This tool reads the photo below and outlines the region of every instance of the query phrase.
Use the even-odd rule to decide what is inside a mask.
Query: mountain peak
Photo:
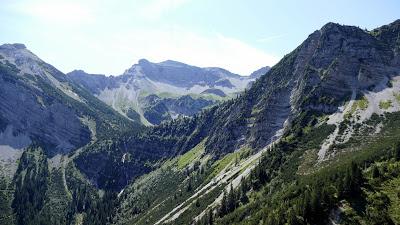
[[[342,25],[338,23],[330,22],[326,24],[320,29],[320,33],[325,34],[340,33],[345,34],[343,35],[348,34],[352,35],[354,34],[358,34],[357,30],[358,31],[360,31],[364,32],[363,30],[358,27],[354,26]]]
[[[185,66],[189,66],[186,64],[178,61],[170,60],[166,60],[164,61],[163,61],[157,64],[160,64],[158,65],[169,66],[178,66],[180,67]]]
[[[13,44],[4,44],[0,46],[0,48],[11,49],[9,50],[14,49],[26,49],[26,46],[23,44],[19,43],[15,43]]]
[[[84,70],[80,69],[76,69],[72,71],[67,74],[76,73],[86,73]]]
[[[150,64],[151,62],[148,60],[143,58],[144,59],[140,59],[138,62],[139,66],[140,65]]]
[[[344,26],[338,23],[330,22],[327,23],[320,29],[323,30],[327,30],[337,28]]]

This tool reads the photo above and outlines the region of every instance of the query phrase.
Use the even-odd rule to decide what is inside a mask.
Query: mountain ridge
[[[244,77],[230,72],[224,69],[215,67],[206,67],[202,68],[171,60],[164,61],[159,63],[153,63],[145,59],[141,59],[138,63],[133,65],[121,75],[117,76],[91,75],[80,70],[76,70],[66,74],[78,84],[88,89],[100,99],[118,111],[123,115],[127,116],[128,111],[136,112],[140,117],[140,121],[145,124],[151,124],[156,125],[162,122],[178,116],[192,116],[193,112],[189,108],[197,105],[195,113],[218,102],[235,96],[249,86],[256,79],[261,76],[261,72],[251,77]],[[155,107],[146,107],[150,95],[157,95],[160,99]],[[174,110],[169,107],[169,103],[174,100],[173,105],[183,107],[180,109]],[[181,96],[190,96],[191,100],[190,104],[186,101],[180,101]],[[263,71],[267,71],[266,67]]]

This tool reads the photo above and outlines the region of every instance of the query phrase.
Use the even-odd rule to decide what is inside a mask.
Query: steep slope
[[[140,116],[143,123],[158,124],[168,119],[175,118],[179,115],[191,116],[195,113],[206,107],[213,105],[216,101],[225,99],[234,96],[243,90],[263,72],[267,72],[268,68],[263,69],[254,74],[250,77],[243,77],[220,68],[201,68],[170,60],[159,63],[152,63],[142,58],[139,63],[134,65],[119,76],[109,76],[88,74],[83,71],[72,71],[67,75],[78,84],[88,89],[101,100],[111,106],[122,114],[129,117],[128,112],[133,111],[137,112]],[[157,95],[157,102],[155,107],[148,107],[149,99],[153,99]]]
[[[142,124],[127,119],[99,100],[86,90],[74,84],[69,78],[52,66],[43,61],[31,52],[23,44],[6,44],[0,46],[0,173],[1,211],[0,224],[57,224],[66,220],[65,210],[71,208],[71,194],[69,188],[73,190],[79,187],[72,185],[68,187],[67,180],[77,176],[81,176],[78,170],[72,175],[66,175],[66,166],[75,167],[69,163],[69,156],[73,157],[98,139],[113,138],[127,132],[136,132],[141,129]]]
[[[169,137],[179,136],[174,141],[175,152],[186,153],[165,164],[156,172],[143,178],[175,186],[159,197],[152,197],[141,191],[141,180],[123,192],[121,211],[116,217],[115,224],[143,224],[150,223],[185,224],[192,223],[194,218],[205,224],[211,224],[209,218],[202,219],[205,215],[218,218],[214,223],[221,224],[242,223],[257,224],[264,223],[271,224],[298,223],[323,224],[339,203],[337,199],[317,206],[323,211],[298,211],[307,208],[308,200],[322,194],[314,191],[326,180],[329,199],[337,193],[341,199],[348,201],[354,187],[363,185],[359,179],[360,169],[350,163],[353,159],[357,165],[382,159],[379,143],[390,146],[398,139],[398,102],[400,66],[397,44],[378,35],[376,30],[370,32],[354,27],[330,23],[313,33],[297,48],[286,56],[265,75],[256,81],[253,86],[239,97],[212,108],[185,123],[191,129],[179,129],[178,120],[152,129],[148,133]],[[331,188],[330,184],[345,178],[341,171],[349,171],[346,179],[351,179],[350,184],[345,182],[343,188],[349,188],[348,192],[336,192],[337,185]],[[378,29],[390,30],[389,37],[398,36],[400,31],[396,28],[400,22],[396,22]],[[262,158],[260,154],[248,161],[248,155],[261,150],[265,152]],[[320,150],[329,141],[327,150],[319,160]],[[172,184],[171,175],[180,177],[178,184]],[[281,192],[270,191],[282,187],[286,188]],[[241,194],[244,202],[234,201]],[[159,184],[149,184],[157,190]],[[191,162],[181,165],[189,157]],[[335,168],[335,160],[342,162]],[[312,176],[321,177],[320,183]],[[281,203],[290,198],[288,205]],[[142,205],[146,198],[150,203]],[[131,205],[139,207],[132,211]],[[230,181],[235,192],[231,191]],[[330,176],[326,171],[333,171]],[[297,193],[307,193],[306,196]]]
[[[50,65],[45,63],[27,49],[21,44],[5,44],[0,47],[0,117],[1,124],[0,145],[2,150],[1,161],[5,163],[15,162],[22,149],[33,143],[39,143],[45,150],[47,155],[51,157],[57,154],[65,154],[85,145],[95,136],[99,138],[107,137],[116,132],[124,132],[132,129],[135,125],[124,118],[83,89],[75,85],[62,73]],[[141,126],[137,123],[136,127]]]

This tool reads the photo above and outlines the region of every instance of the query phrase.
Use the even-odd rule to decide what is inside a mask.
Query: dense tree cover
[[[5,225],[14,224],[14,216],[11,205],[12,201],[13,189],[11,182],[7,178],[0,175],[0,221],[0,225]]]
[[[22,154],[14,180],[15,184],[15,191],[12,206],[16,215],[16,223],[19,225],[33,225],[46,224],[46,218],[40,217],[40,211],[44,205],[45,195],[48,185],[48,178],[49,174],[46,156],[41,148],[37,146],[30,147]]]
[[[111,223],[113,215],[114,215],[118,205],[118,201],[117,194],[115,193],[106,191],[104,195],[101,199],[97,201],[93,204],[88,206],[87,211],[86,209],[87,215],[83,224],[86,225],[102,225]]]

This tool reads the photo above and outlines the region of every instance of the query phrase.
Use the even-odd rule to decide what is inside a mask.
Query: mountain
[[[0,223],[9,224],[246,224],[400,224],[399,198],[400,166],[400,19],[390,24],[370,31],[356,27],[330,23],[309,35],[307,39],[235,98],[231,98],[196,113],[191,117],[178,117],[155,126],[121,132],[117,123],[109,129],[96,129],[96,133],[105,130],[111,134],[100,136],[83,147],[62,156],[49,158],[46,154],[46,145],[35,143],[24,149],[12,180],[0,176]],[[155,81],[167,85],[165,78],[174,75],[171,71],[185,66],[168,60],[164,77],[148,72]],[[156,112],[168,110],[158,103],[160,96],[149,93],[145,106]],[[106,79],[131,79],[137,75],[144,85],[150,80],[143,72]],[[182,79],[173,87],[198,85],[197,81]],[[156,70],[144,61],[148,71]],[[103,82],[97,80],[94,87],[101,86]],[[191,102],[189,98],[182,96],[182,101]],[[120,116],[127,124],[132,121]],[[140,62],[135,68],[141,72]]]
[[[399,150],[399,99],[400,87],[398,83],[400,71],[398,41],[400,20],[391,24],[371,31],[366,31],[356,27],[329,23],[313,33],[298,47],[286,56],[265,75],[260,78],[238,98],[216,106],[185,123],[191,129],[181,130],[182,122],[174,121],[169,124],[172,133],[159,132],[164,126],[154,128],[153,133],[167,137],[178,132],[180,138],[173,144],[176,152],[182,152],[162,166],[125,188],[120,198],[120,206],[116,209],[115,224],[261,224],[323,224],[330,223],[357,224],[372,220],[376,224],[394,224],[399,222],[397,206],[399,199],[391,188],[398,183]]]
[[[83,89],[77,86],[62,73],[52,66],[44,62],[31,52],[23,44],[6,44],[0,46],[0,117],[0,134],[1,161],[14,163],[21,154],[21,150],[34,143],[40,144],[49,157],[59,154],[66,154],[87,144],[93,139],[105,137],[114,132],[118,133],[133,129],[135,123],[126,119]]]
[[[255,78],[256,79],[266,74],[271,68],[268,66],[264,66],[266,67],[263,67],[251,73],[250,76],[251,78]]]
[[[68,155],[72,156],[99,139],[117,137],[126,132],[137,132],[143,126],[138,122],[132,121],[127,119],[99,100],[86,90],[74,84],[67,76],[32,53],[22,44],[5,44],[0,46],[0,190],[0,209],[1,213],[0,224],[18,224],[35,223],[34,217],[30,213],[36,213],[45,199],[53,194],[52,200],[56,199],[58,193],[53,188],[55,184],[62,185],[66,180],[62,179],[65,174],[65,166],[69,160]],[[25,197],[28,193],[37,196],[30,198],[30,204]],[[26,214],[25,218],[18,216],[14,221],[14,215],[17,211],[19,215]],[[22,201],[23,209],[19,208],[17,201]],[[50,179],[58,179],[57,184]],[[48,187],[50,182],[53,186]],[[45,191],[50,190],[51,194]]]
[[[76,70],[66,74],[77,84],[89,90],[102,101],[113,107],[117,111],[131,119],[135,119],[139,116],[143,124],[159,124],[164,121],[181,115],[190,116],[204,108],[215,104],[218,102],[229,98],[235,96],[242,91],[263,72],[267,71],[267,67],[254,74],[250,77],[240,76],[223,69],[211,67],[207,68],[201,68],[170,60],[159,63],[153,63],[141,58],[138,63],[134,65],[119,76],[108,76],[93,74],[88,74],[80,70]],[[157,102],[153,102],[155,97],[157,97]],[[152,102],[150,108],[148,102]]]

